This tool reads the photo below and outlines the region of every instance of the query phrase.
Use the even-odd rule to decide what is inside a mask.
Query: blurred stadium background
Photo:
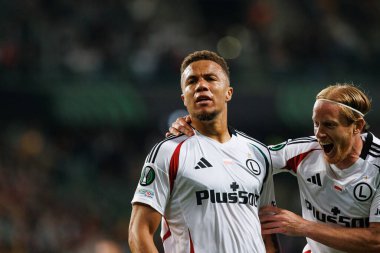
[[[194,50],[207,49],[216,51],[227,59],[231,69],[231,80],[235,89],[234,98],[230,106],[230,124],[267,144],[277,143],[283,140],[313,134],[311,111],[315,94],[326,85],[341,82],[353,83],[363,88],[373,98],[373,109],[367,117],[372,132],[380,136],[379,92],[380,68],[380,2],[375,0],[362,1],[348,0],[255,0],[195,0],[191,1],[169,0],[19,0],[3,1],[0,6],[0,237],[0,253],[128,253],[127,232],[131,207],[130,202],[146,155],[154,144],[163,138],[169,123],[185,112],[180,99],[179,66],[183,57]],[[296,181],[290,175],[280,174],[275,177],[277,198],[279,205],[300,213]],[[280,236],[285,253],[300,252],[305,239]]]

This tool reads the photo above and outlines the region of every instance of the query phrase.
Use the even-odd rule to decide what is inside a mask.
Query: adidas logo
[[[307,181],[317,185],[320,186],[322,186],[321,182],[320,173],[317,173],[317,174],[309,178],[307,178]]]
[[[202,157],[195,167],[195,169],[206,168],[213,167],[206,159]]]

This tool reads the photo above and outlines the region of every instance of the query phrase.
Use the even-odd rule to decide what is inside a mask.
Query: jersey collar
[[[361,152],[360,157],[361,158],[365,160],[367,155],[368,155],[370,148],[373,142],[373,136],[371,132],[367,132],[366,135],[363,135],[364,144]]]

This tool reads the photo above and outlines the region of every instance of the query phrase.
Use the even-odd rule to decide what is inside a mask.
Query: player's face
[[[224,110],[226,110],[226,103],[232,98],[232,89],[229,84],[229,80],[227,75],[219,64],[209,60],[201,60],[192,63],[184,70],[181,79],[181,86],[183,94],[181,96],[184,103],[190,115],[202,121],[207,121],[212,120]]]
[[[349,159],[353,151],[354,141],[354,132],[355,128],[354,124],[349,124],[344,116],[340,112],[341,109],[338,105],[324,101],[317,100],[314,105],[312,118],[314,123],[314,133],[324,151],[325,160],[331,164],[342,164]]]

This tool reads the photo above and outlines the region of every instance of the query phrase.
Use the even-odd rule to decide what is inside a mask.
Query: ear
[[[181,94],[181,98],[185,107],[186,107],[186,104],[185,99],[183,94]]]
[[[354,124],[355,124],[354,129],[354,134],[358,134],[362,133],[363,129],[364,131],[365,124],[365,120],[362,118],[358,119]]]
[[[226,94],[226,102],[230,101],[232,98],[233,92],[233,88],[232,87],[228,87]]]

